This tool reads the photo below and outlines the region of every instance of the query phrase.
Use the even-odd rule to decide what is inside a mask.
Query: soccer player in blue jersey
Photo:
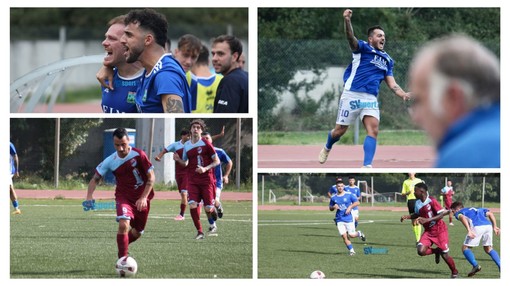
[[[140,112],[147,113],[191,113],[191,96],[185,73],[178,61],[169,54],[165,54],[165,45],[167,38],[167,30],[168,24],[164,15],[150,9],[144,9],[142,10],[134,10],[128,13],[125,20],[126,27],[121,42],[126,48],[125,56],[128,63],[133,63],[136,61],[140,61],[146,72],[141,84],[141,88],[137,90],[136,102]]]
[[[217,210],[219,218],[222,218],[224,210],[220,200],[223,187],[223,184],[229,184],[229,175],[233,167],[233,163],[231,159],[228,155],[222,148],[214,147],[217,155],[220,161],[220,164],[214,168],[215,174],[216,185],[215,194],[215,206]],[[213,144],[213,140],[209,132],[203,132],[202,137],[204,138],[212,144]],[[225,165],[225,173],[223,173],[222,166]]]
[[[105,39],[102,44],[106,52],[102,65],[113,69],[113,77],[111,85],[109,81],[105,81],[109,87],[102,88],[102,100],[101,105],[104,113],[136,113],[137,111],[135,100],[137,89],[141,82],[143,76],[144,70],[139,62],[131,63],[127,63],[124,54],[125,49],[120,40],[124,33],[125,23],[124,25],[125,14],[111,19],[108,23],[109,27],[105,35]]]
[[[222,35],[214,39],[211,50],[212,56],[212,62],[216,73],[220,73],[224,76],[219,84],[214,102],[214,113],[248,113],[248,73],[242,70],[239,66],[238,60],[243,51],[242,42],[237,38],[230,35]]]
[[[9,184],[10,190],[10,196],[11,202],[14,208],[14,210],[13,214],[21,214],[21,210],[19,209],[19,205],[16,193],[13,186],[13,179],[12,181],[13,176],[19,177],[19,160],[16,149],[12,142],[10,142],[10,186]]]
[[[175,177],[178,190],[181,196],[180,212],[174,219],[178,221],[181,221],[185,219],[185,214],[187,202],[187,186],[186,188],[187,180],[187,171],[186,166],[182,166],[178,161],[175,161]],[[181,158],[184,149],[184,145],[189,139],[190,135],[189,130],[182,130],[180,134],[181,139],[171,144],[162,150],[154,159],[159,162],[166,153],[170,152],[177,153]]]
[[[214,109],[214,102],[219,84],[223,77],[221,74],[211,73],[209,66],[210,63],[209,58],[209,49],[203,44],[200,53],[196,62],[192,67],[192,73],[196,76],[197,82],[197,91],[194,95],[192,92],[192,99],[193,113],[213,113]]]
[[[442,168],[500,168],[501,148],[500,129],[500,61],[495,55],[480,43],[466,35],[450,35],[433,41],[424,46],[417,54],[413,60],[409,75],[410,80],[409,85],[413,95],[413,104],[411,110],[412,119],[427,132],[436,146],[437,156],[435,167]]]
[[[348,179],[348,185],[344,187],[344,190],[348,193],[350,193],[356,196],[359,202],[361,203],[361,193],[359,187],[355,185],[356,181],[354,176],[349,176]],[[358,225],[359,215],[359,210],[358,206],[355,206],[351,212],[354,218],[355,226],[356,229]]]
[[[360,231],[355,231],[354,221],[351,211],[352,213],[353,208],[359,205],[359,202],[355,195],[345,192],[344,187],[343,181],[341,179],[337,179],[336,185],[338,193],[330,198],[329,209],[331,211],[336,211],[334,220],[340,235],[343,239],[346,246],[349,251],[349,255],[351,256],[355,255],[355,252],[349,237],[351,238],[360,237],[364,242],[366,239],[365,235]]]
[[[372,163],[376,149],[379,126],[379,111],[378,96],[380,83],[384,80],[393,93],[405,100],[410,99],[410,93],[406,93],[396,82],[393,75],[394,60],[384,51],[386,40],[384,30],[379,26],[374,26],[368,29],[368,42],[355,38],[351,22],[352,10],[346,9],[343,14],[346,37],[353,54],[353,60],[344,73],[344,89],[340,99],[336,124],[334,128],[328,134],[326,144],[319,153],[319,163],[325,163],[334,143],[336,143],[347,130],[350,124],[361,118],[367,133],[363,146],[364,154],[363,167],[372,167]]]
[[[465,208],[461,202],[457,201],[452,204],[451,211],[454,212],[455,218],[460,221],[464,225],[468,232],[466,236],[462,247],[462,251],[465,257],[473,267],[467,276],[471,277],[481,270],[481,268],[470,248],[479,246],[480,242],[482,243],[485,251],[487,253],[500,269],[500,258],[496,250],[493,249],[492,244],[493,230],[496,235],[501,234],[494,214],[489,209],[483,208]]]

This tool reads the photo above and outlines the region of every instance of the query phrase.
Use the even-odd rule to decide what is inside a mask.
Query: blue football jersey
[[[220,148],[214,147],[215,150],[217,155],[220,160],[220,165],[219,165],[214,168],[216,181],[216,187],[221,189],[223,188],[223,184],[222,177],[223,176],[222,171],[222,164],[227,164],[231,159],[228,155],[224,150]]]
[[[357,198],[361,196],[360,190],[359,187],[355,186],[354,187],[346,186],[345,185],[344,190],[348,193],[350,193],[357,197]],[[352,209],[354,210],[358,210],[358,208],[357,206]]]
[[[376,96],[378,95],[381,81],[387,76],[393,76],[393,70],[394,62],[390,56],[386,52],[375,49],[366,42],[358,39],[358,50],[353,52],[353,60],[344,73],[343,79],[344,81],[344,90],[367,93]]]
[[[335,195],[330,199],[330,203],[329,206],[334,206],[336,203],[339,207],[339,209],[337,209],[335,217],[335,222],[353,222],[353,218],[351,213],[347,214],[346,213],[346,209],[352,204],[356,202],[358,202],[358,200],[353,194],[344,192],[344,194],[342,195]]]
[[[136,97],[136,103],[138,106],[139,112],[146,113],[162,113],[164,112],[161,100],[161,95],[172,94],[177,95],[181,97],[183,104],[184,113],[191,113],[191,95],[189,86],[184,71],[179,63],[173,58],[171,54],[164,54],[155,65],[150,73],[145,75],[142,81],[141,87],[138,91]]]
[[[487,219],[487,212],[491,211],[485,208],[477,208],[471,207],[473,208],[464,208],[455,213],[455,216],[458,220],[462,214],[464,216],[469,219],[468,220],[472,226],[491,225],[491,223],[489,219]]]
[[[136,92],[141,82],[144,73],[144,69],[141,69],[138,73],[131,77],[123,77],[119,75],[118,70],[114,67],[113,82],[113,90],[102,87],[102,99],[101,106],[104,113],[136,113],[137,110],[135,102]]]

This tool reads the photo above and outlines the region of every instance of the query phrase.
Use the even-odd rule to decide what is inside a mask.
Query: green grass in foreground
[[[81,201],[73,200],[22,200],[22,215],[10,215],[10,278],[117,278],[114,267],[117,256],[116,234],[118,225],[115,221],[115,211],[84,212],[81,206]],[[219,232],[217,237],[207,237],[201,241],[195,240],[196,230],[187,210],[186,221],[173,221],[179,210],[179,201],[152,200],[149,219],[144,234],[138,241],[131,244],[129,250],[130,255],[136,259],[139,268],[136,278],[252,278],[252,202],[234,203],[224,202],[225,216],[217,222]],[[208,223],[203,212],[201,221],[204,229],[208,229]]]
[[[386,211],[360,211],[360,222],[358,229],[364,232],[368,240],[364,242],[357,238],[351,239],[357,255],[349,256],[348,251],[340,237],[333,221],[334,213],[326,211],[259,211],[258,218],[258,278],[308,278],[312,271],[320,270],[325,273],[326,279],[355,278],[450,278],[450,270],[443,260],[436,266],[433,255],[421,257],[416,254],[414,235],[409,221],[399,222],[400,216],[407,213]],[[449,240],[450,254],[454,259],[461,278],[466,278],[471,267],[460,250],[466,234],[465,228],[456,219],[453,226],[449,226]],[[480,246],[472,249],[483,270],[470,279],[491,278],[500,278],[500,274],[496,265]],[[388,254],[379,254],[365,255],[363,248],[372,246],[374,248],[388,248]],[[494,248],[500,253],[500,237],[494,236]],[[499,213],[495,214],[499,223]],[[444,221],[449,222],[446,216]]]
[[[320,145],[325,143],[329,129],[322,131],[316,131],[276,132],[258,131],[258,145]],[[423,131],[413,130],[380,130],[378,136],[378,145],[430,145],[427,136]],[[349,129],[337,144],[345,144],[349,145],[353,144],[353,131]],[[359,144],[363,144],[366,133],[364,129],[360,127]]]

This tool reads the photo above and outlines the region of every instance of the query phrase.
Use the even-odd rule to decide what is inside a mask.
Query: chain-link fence
[[[267,173],[258,175],[258,196],[259,204],[285,204],[318,203],[327,204],[329,200],[328,192],[334,184],[338,176],[343,178],[344,184],[348,184],[349,174],[303,174]],[[463,201],[464,205],[480,206],[486,202],[500,203],[500,173],[484,174],[462,173],[445,174],[431,173],[427,174],[417,174],[416,177],[421,179],[427,184],[430,195],[436,197],[439,201],[441,194],[441,190],[446,184],[446,180],[451,180],[455,194],[452,199]],[[384,174],[353,174],[361,191],[363,203],[372,203],[372,197],[375,203],[395,203],[405,205],[405,199],[401,195],[403,181],[408,178],[407,174],[399,173],[388,173]]]
[[[258,83],[259,89],[258,112],[259,131],[291,131],[328,130],[336,120],[339,99],[343,86],[343,73],[345,69],[352,61],[352,55],[346,40],[302,40],[270,39],[258,38]],[[383,82],[378,96],[381,113],[381,129],[413,129],[417,128],[410,121],[406,104],[388,88]],[[409,66],[415,52],[423,43],[404,41],[393,41],[389,40],[385,49],[395,61],[394,76],[397,82],[403,89],[407,91]],[[484,41],[485,45],[499,56],[500,42]]]

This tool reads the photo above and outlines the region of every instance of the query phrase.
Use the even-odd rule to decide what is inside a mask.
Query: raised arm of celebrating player
[[[351,22],[352,12],[352,10],[348,9],[347,9],[343,12],[344,22],[344,26],[347,39],[350,47],[352,51],[357,51],[358,49],[358,40],[354,35],[354,34]]]

